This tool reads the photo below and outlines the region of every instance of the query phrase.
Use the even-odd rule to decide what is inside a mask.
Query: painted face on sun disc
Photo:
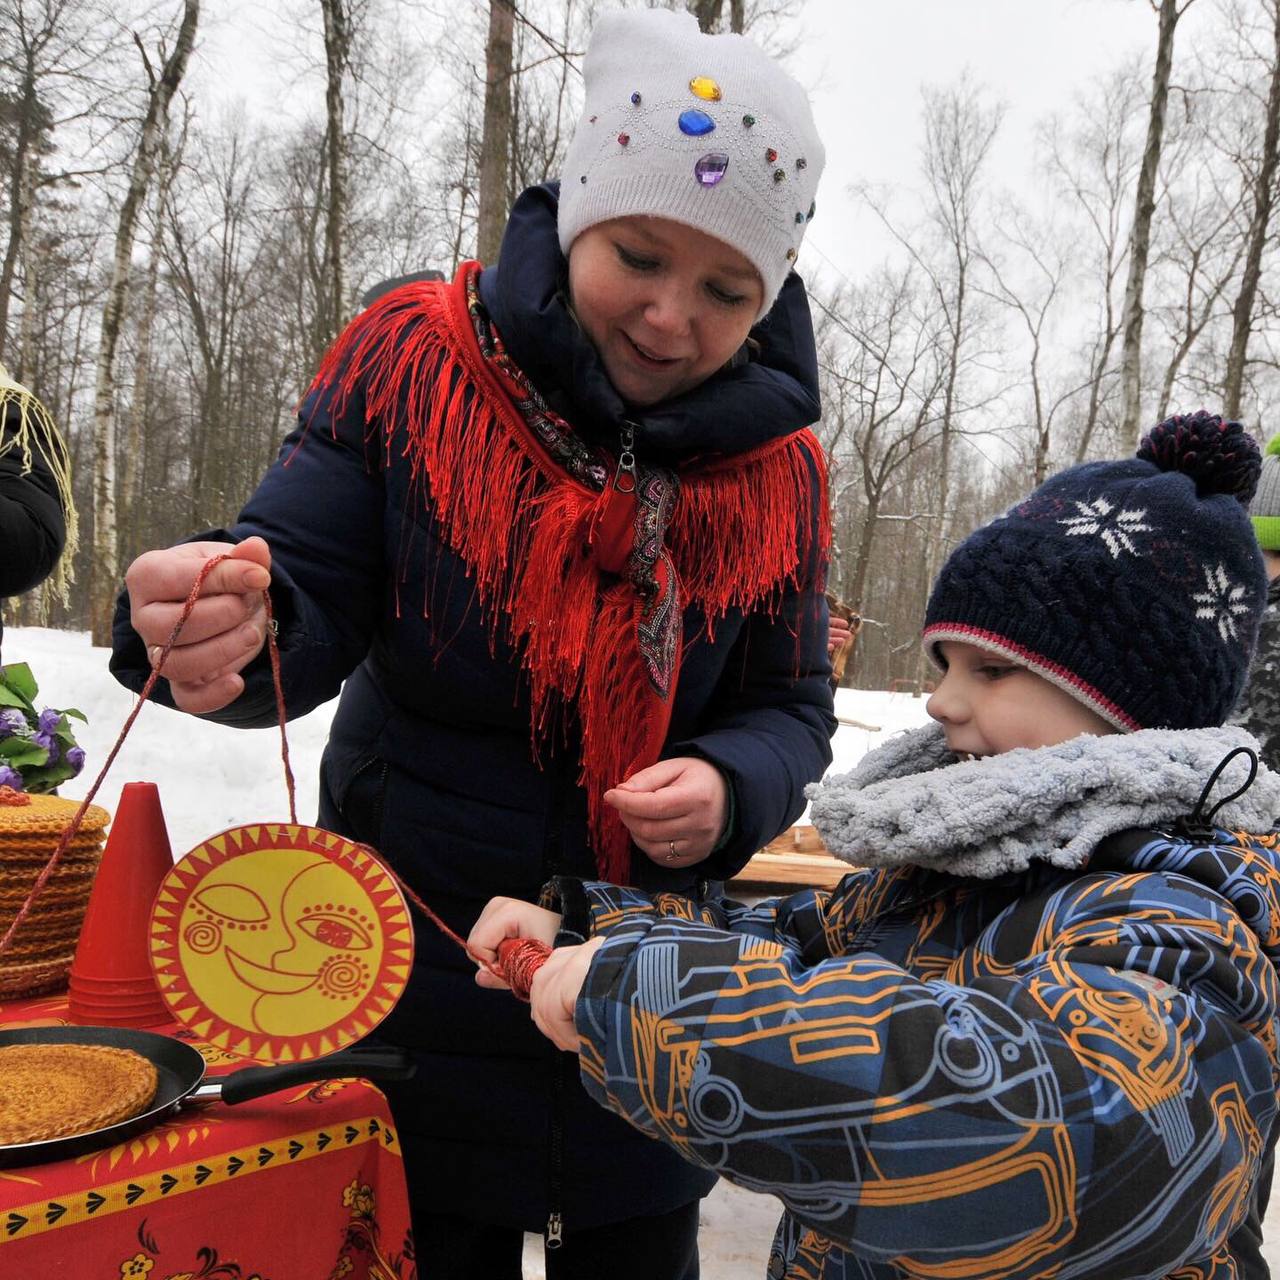
[[[403,897],[385,869],[367,852],[338,836],[312,828],[266,824],[233,829],[204,843],[176,865],[161,887],[153,914],[151,940],[153,964],[161,991],[176,1019],[211,1044],[259,1061],[292,1061],[331,1052],[366,1035],[390,1011],[406,983],[412,959],[412,931]]]

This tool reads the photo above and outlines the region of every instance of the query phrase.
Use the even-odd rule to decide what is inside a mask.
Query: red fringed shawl
[[[616,486],[611,465],[600,489],[578,480],[552,457],[526,420],[530,390],[518,370],[482,351],[467,301],[479,264],[466,263],[451,285],[413,284],[390,293],[354,320],[327,355],[311,390],[333,390],[335,423],[355,389],[364,391],[366,438],[377,436],[388,457],[399,450],[411,465],[410,496],[432,511],[445,541],[469,568],[492,629],[512,645],[529,680],[535,746],[562,700],[575,706],[583,729],[579,782],[587,790],[591,836],[601,877],[617,884],[629,880],[630,835],[602,793],[660,758],[675,693],[683,609],[692,602],[702,608],[709,636],[730,608],[776,610],[786,589],[811,582],[815,566],[825,566],[830,542],[825,461],[815,436],[804,429],[746,453],[685,466],[674,484],[645,509],[646,470],[631,493]],[[646,582],[636,572],[637,560],[652,566]]]

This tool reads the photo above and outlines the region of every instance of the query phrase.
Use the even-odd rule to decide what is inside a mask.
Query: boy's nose
[[[944,675],[926,704],[926,711],[932,718],[940,722],[954,724],[963,722],[966,717],[966,710],[964,700],[958,693],[954,680],[949,681],[949,673]]]

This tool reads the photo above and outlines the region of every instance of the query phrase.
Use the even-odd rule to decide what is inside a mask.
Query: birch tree
[[[509,209],[509,183],[512,106],[513,40],[515,12],[512,0],[489,0],[489,26],[485,54],[486,67],[483,129],[481,145],[479,217],[477,254],[483,263],[493,263],[497,259]]]
[[[1157,175],[1165,125],[1173,57],[1174,37],[1178,22],[1195,0],[1156,0],[1149,0],[1158,17],[1158,32],[1145,147],[1134,200],[1134,211],[1128,250],[1128,274],[1125,291],[1122,325],[1121,389],[1122,401],[1122,436],[1137,445],[1141,425],[1141,353],[1144,310],[1144,291],[1155,205]]]
[[[109,644],[112,609],[119,576],[119,534],[116,519],[116,355],[129,296],[131,256],[139,218],[151,184],[161,143],[167,130],[171,102],[183,78],[196,33],[199,15],[199,0],[186,0],[172,49],[166,55],[161,41],[162,66],[158,74],[142,41],[136,40],[148,81],[147,102],[124,198],[119,211],[110,281],[101,327],[94,405],[94,529],[91,589],[91,625],[95,644]]]
[[[1232,328],[1223,383],[1223,413],[1230,418],[1240,417],[1249,339],[1255,324],[1255,313],[1262,274],[1263,256],[1268,240],[1280,149],[1280,1],[1268,0],[1263,9],[1271,19],[1270,70],[1265,106],[1262,145],[1256,167],[1246,177],[1246,200],[1250,207],[1249,224],[1244,250],[1244,263],[1232,309]]]

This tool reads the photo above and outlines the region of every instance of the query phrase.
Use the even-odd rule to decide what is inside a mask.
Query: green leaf
[[[0,706],[14,707],[27,712],[33,710],[28,702],[12,691],[0,681]]]
[[[32,704],[38,692],[38,687],[28,664],[24,663],[6,665],[3,669],[3,674],[0,679],[11,691],[26,699],[28,704]]]
[[[87,724],[88,720],[86,714],[75,708],[65,708],[62,713],[64,716],[73,717]]]
[[[26,790],[32,793],[48,793],[73,776],[74,771],[62,761],[53,766],[33,770],[22,773]]]
[[[23,767],[29,765],[46,765],[48,758],[47,749],[25,738],[16,735],[0,741],[0,759],[23,772]]]

